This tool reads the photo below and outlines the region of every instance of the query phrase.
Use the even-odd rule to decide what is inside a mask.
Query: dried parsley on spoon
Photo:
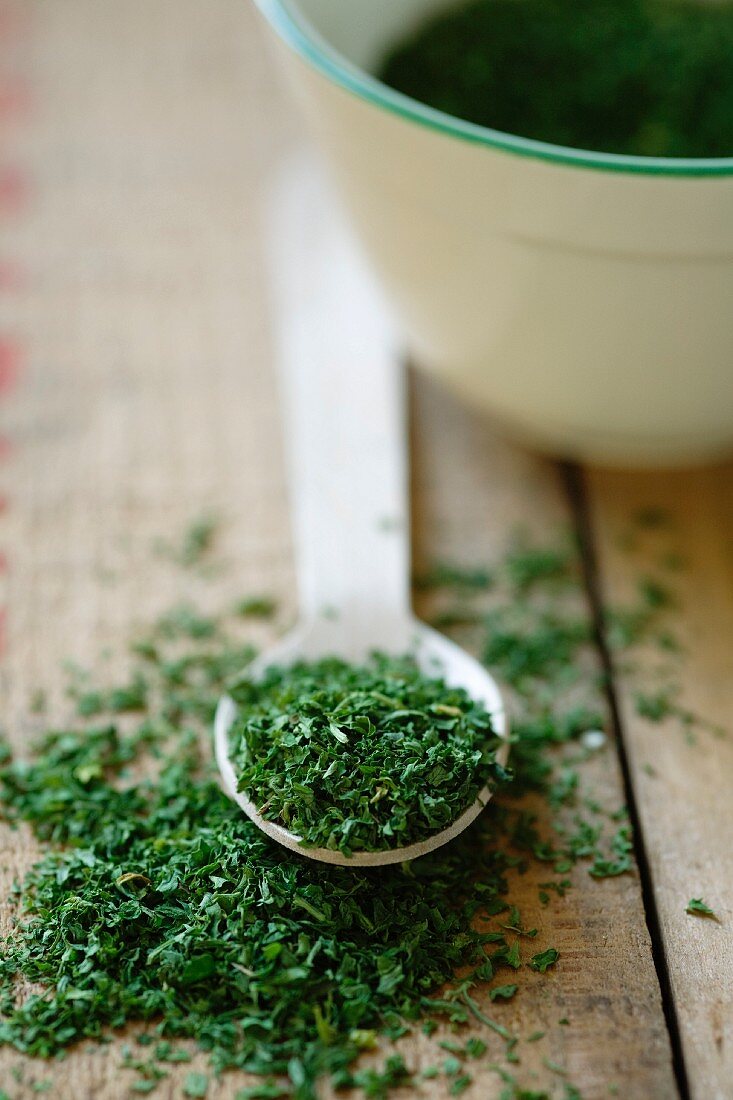
[[[261,814],[302,837],[305,845],[340,850],[344,855],[406,846],[436,834],[456,820],[474,801],[483,788],[509,776],[495,758],[500,743],[492,728],[490,714],[461,688],[450,687],[439,677],[427,677],[411,658],[375,654],[367,665],[353,665],[335,657],[268,669],[262,681],[243,680],[231,693],[238,706],[238,717],[230,732],[231,757],[239,776],[239,790],[255,801]]]

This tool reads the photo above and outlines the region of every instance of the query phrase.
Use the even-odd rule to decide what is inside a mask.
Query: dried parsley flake
[[[686,908],[686,912],[691,915],[706,917],[717,919],[717,916],[713,909],[708,906],[701,898],[691,898],[688,902]]]

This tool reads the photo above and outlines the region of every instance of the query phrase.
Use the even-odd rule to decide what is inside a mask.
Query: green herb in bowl
[[[482,126],[559,145],[613,153],[666,157],[727,157],[733,154],[733,2],[703,3],[681,0],[475,0],[448,9],[423,23],[409,39],[397,44],[383,63],[379,77],[395,89],[440,110]]]

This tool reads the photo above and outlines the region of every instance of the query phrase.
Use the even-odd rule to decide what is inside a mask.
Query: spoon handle
[[[277,222],[272,235],[277,334],[279,342],[297,568],[302,616],[306,623],[329,617],[346,618],[360,624],[381,623],[406,620],[409,613],[409,522],[407,502],[405,375],[384,305],[341,220],[336,204],[315,168],[300,165],[289,173],[276,202]]]

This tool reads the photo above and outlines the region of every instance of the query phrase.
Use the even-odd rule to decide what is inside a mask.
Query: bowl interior
[[[461,0],[286,0],[285,6],[295,15],[308,22],[321,38],[353,65],[369,72],[377,66],[386,50],[425,18],[438,11],[447,9]]]
[[[439,111],[399,93],[371,76],[390,46],[404,38],[428,16],[460,4],[464,0],[254,0],[280,35],[298,53],[330,80],[380,108],[426,127],[471,143],[558,163],[617,172],[629,172],[653,175],[692,176],[733,175],[733,157],[714,158],[655,157],[601,152],[557,145],[477,125]]]

